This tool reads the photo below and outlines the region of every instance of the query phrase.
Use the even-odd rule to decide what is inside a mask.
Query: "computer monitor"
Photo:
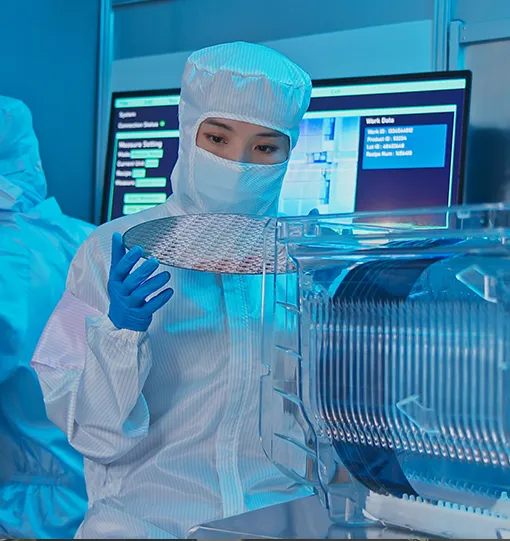
[[[109,138],[106,160],[106,168],[102,215],[103,222],[140,211],[165,201],[171,193],[170,175],[176,163],[178,152],[178,116],[179,90],[172,90],[114,93],[112,97]]]
[[[462,203],[465,154],[471,83],[471,72],[461,71],[314,81],[311,104],[302,122],[300,139],[291,157],[280,200],[279,211],[287,215],[304,215],[315,207],[322,213],[344,213],[453,205]],[[171,192],[170,176],[177,159],[179,90],[117,93],[113,94],[103,209],[103,222],[165,202]]]
[[[279,210],[286,215],[304,215],[315,207],[322,213],[346,213],[455,205],[462,202],[465,153],[471,83],[471,72],[462,71],[315,81],[310,106],[301,125],[301,135],[292,155],[283,187]]]

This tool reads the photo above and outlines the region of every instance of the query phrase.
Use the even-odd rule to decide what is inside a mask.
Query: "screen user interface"
[[[435,74],[378,79],[367,78],[354,81],[316,82],[312,94],[311,104],[300,126],[300,138],[291,156],[280,199],[280,212],[287,215],[305,215],[315,207],[322,213],[344,213],[455,205],[459,202],[469,81],[466,74],[454,73],[448,76]],[[164,202],[172,192],[170,178],[178,156],[178,112],[179,96],[176,90],[140,96],[127,94],[114,96],[108,153],[103,219],[107,221],[125,215],[132,214]]]
[[[304,215],[315,207],[322,213],[344,213],[447,206],[459,203],[462,168],[466,102],[469,82],[465,73],[449,78],[435,78],[433,74],[425,78],[385,80],[380,82],[363,81],[350,84],[336,84],[328,86],[316,86],[313,90],[311,104],[302,122],[300,138],[293,152],[284,184],[279,210],[286,215]]]
[[[178,109],[179,97],[178,93],[132,97],[128,96],[114,97],[113,103],[107,164],[104,219],[106,221],[138,212],[164,202],[172,192],[170,180],[170,176],[177,160],[178,148]]]

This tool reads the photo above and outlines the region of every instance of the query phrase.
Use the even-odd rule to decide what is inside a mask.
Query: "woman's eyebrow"
[[[211,119],[207,120],[205,120],[204,123],[207,124],[222,128],[226,130],[231,132],[235,132],[234,128],[231,126],[222,122]]]
[[[274,131],[270,131],[272,132],[262,132],[255,135],[258,137],[269,137],[276,138],[285,137],[285,135],[281,133]]]

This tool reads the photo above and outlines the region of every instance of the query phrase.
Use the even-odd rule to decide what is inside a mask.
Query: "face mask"
[[[215,213],[233,213],[253,215],[276,215],[279,197],[288,162],[272,165],[246,164],[235,162],[218,157],[196,146],[190,166],[190,183],[193,188],[194,194],[190,194],[202,212]]]

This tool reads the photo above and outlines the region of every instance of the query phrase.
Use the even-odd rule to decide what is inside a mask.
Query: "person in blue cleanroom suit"
[[[168,288],[169,273],[154,274],[159,263],[150,259],[139,266],[141,251],[135,248],[126,255],[120,235],[137,223],[174,215],[227,212],[264,215],[275,214],[290,152],[297,142],[300,122],[310,102],[311,82],[307,74],[287,58],[266,47],[245,43],[233,43],[210,47],[192,54],[186,64],[181,87],[179,160],[172,175],[173,194],[165,204],[103,225],[83,244],[72,265],[64,295],[46,327],[33,359],[46,399],[48,416],[67,433],[71,443],[84,457],[90,507],[76,538],[182,538],[192,526],[310,494],[309,490],[280,473],[263,452],[258,432],[260,378],[263,368],[260,356],[261,326],[261,277],[219,275],[175,269]]]
[[[48,420],[37,375],[30,367],[30,361],[40,336],[65,287],[65,278],[72,258],[93,227],[65,216],[53,198],[46,199],[47,187],[39,156],[38,142],[32,127],[32,117],[27,107],[21,101],[0,96],[0,411],[0,537],[22,538],[65,538],[73,536],[87,508],[82,458],[69,444],[64,433]]]

